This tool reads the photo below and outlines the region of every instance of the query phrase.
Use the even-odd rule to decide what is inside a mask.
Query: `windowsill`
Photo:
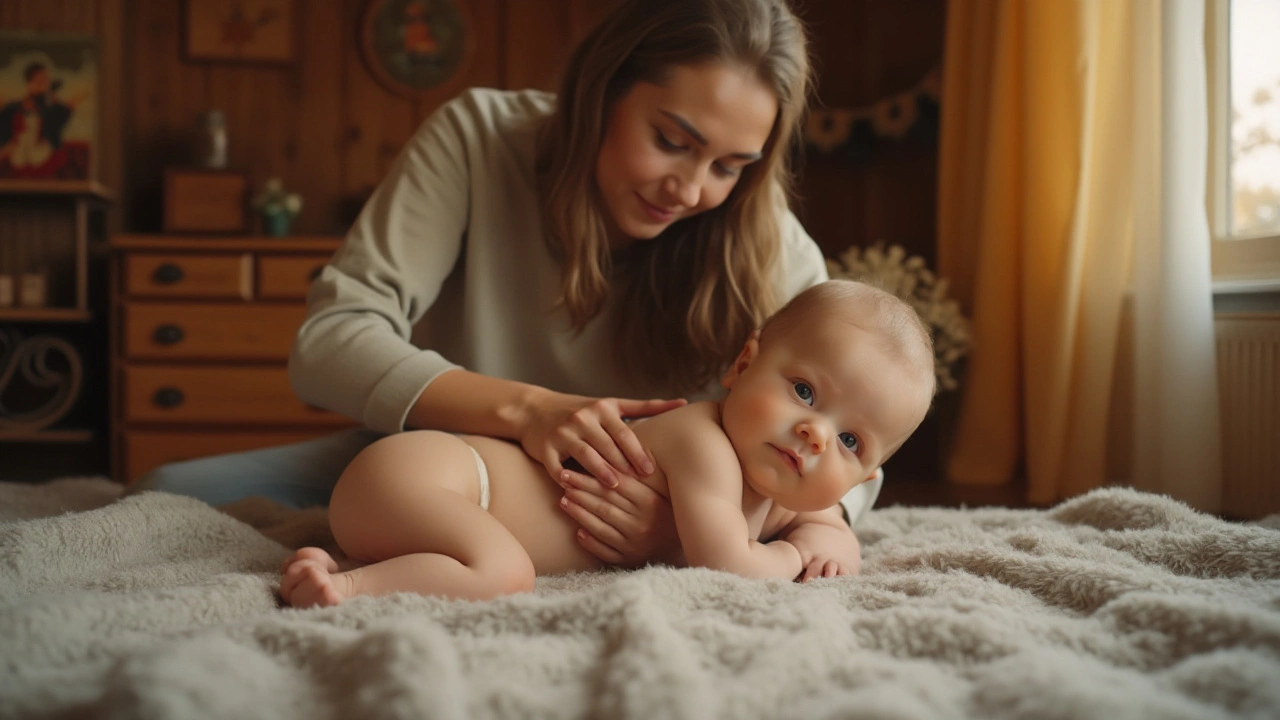
[[[1212,284],[1212,289],[1214,296],[1243,294],[1270,293],[1280,292],[1280,278],[1242,278],[1240,279],[1213,279]]]
[[[1214,313],[1271,313],[1280,312],[1280,278],[1234,278],[1232,279],[1216,279],[1212,282],[1213,300]]]

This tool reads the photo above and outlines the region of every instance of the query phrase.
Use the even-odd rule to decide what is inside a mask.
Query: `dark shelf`
[[[49,443],[82,443],[91,441],[94,437],[94,431],[87,429],[53,429],[31,430],[6,430],[0,429],[0,442]]]
[[[0,308],[0,322],[31,322],[54,323],[68,323],[87,322],[91,320],[93,316],[91,311],[72,308],[64,308],[51,307],[47,308]]]

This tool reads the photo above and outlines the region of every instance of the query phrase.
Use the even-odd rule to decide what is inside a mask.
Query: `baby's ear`
[[[722,379],[722,386],[727,389],[731,389],[732,385],[747,368],[759,349],[759,330],[754,330],[746,341],[742,350],[737,358],[726,372]]]

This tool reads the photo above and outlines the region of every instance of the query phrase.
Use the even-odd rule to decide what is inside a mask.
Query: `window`
[[[1209,0],[1207,4],[1206,41],[1209,97],[1210,167],[1208,206],[1213,238],[1213,271],[1217,285],[1280,289],[1280,42],[1280,3],[1275,0]]]

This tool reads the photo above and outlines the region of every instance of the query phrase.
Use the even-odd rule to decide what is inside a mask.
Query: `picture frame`
[[[95,179],[98,160],[99,90],[97,40],[92,37],[26,32],[2,31],[0,35],[0,181],[82,182]]]
[[[280,65],[292,64],[296,59],[298,44],[297,0],[183,0],[182,27],[184,55],[186,61]]]
[[[432,95],[447,97],[460,88],[465,80],[475,53],[474,31],[465,0],[370,0],[366,8],[361,28],[360,43],[362,55],[371,73],[383,87],[400,96],[415,100]]]

